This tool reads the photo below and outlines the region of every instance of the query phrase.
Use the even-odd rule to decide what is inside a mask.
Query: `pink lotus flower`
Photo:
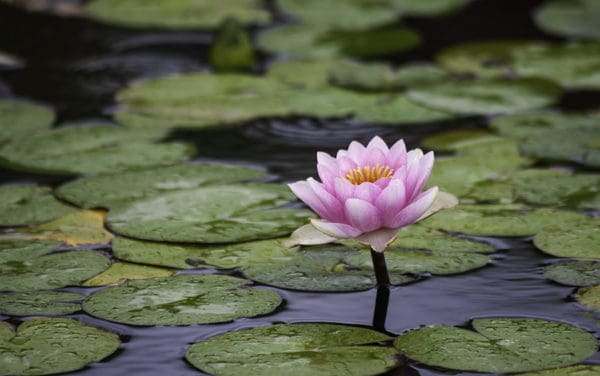
[[[312,178],[288,185],[297,196],[322,218],[311,220],[312,225],[330,240],[352,238],[369,245],[377,252],[383,252],[389,243],[397,236],[399,229],[415,222],[442,208],[456,205],[456,199],[448,194],[442,204],[433,205],[439,192],[437,186],[422,192],[432,170],[434,159],[433,151],[425,154],[418,148],[407,152],[403,139],[399,140],[390,149],[381,138],[375,136],[366,147],[354,140],[346,150],[340,150],[335,158],[324,152],[317,152],[317,168],[321,183]],[[318,240],[313,242],[309,241],[305,242],[300,241],[296,244],[313,244],[327,242]],[[311,230],[303,229],[303,234]]]

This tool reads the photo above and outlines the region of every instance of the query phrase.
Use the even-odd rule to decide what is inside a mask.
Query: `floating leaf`
[[[202,371],[221,376],[246,374],[303,376],[307,375],[316,376],[338,374],[342,369],[343,375],[374,375],[384,373],[398,365],[393,348],[378,346],[376,342],[385,341],[391,338],[370,329],[330,324],[280,324],[274,325],[226,333],[192,345],[186,353],[186,359],[195,367]]]
[[[198,164],[194,163],[148,169],[114,174],[85,177],[63,185],[55,192],[58,196],[79,206],[86,208],[92,208],[101,207],[108,208],[144,198],[175,190],[191,189],[208,185],[229,183],[260,178],[265,176],[264,171],[240,166],[209,164]]]
[[[596,311],[600,311],[600,286],[591,286],[593,287],[588,287],[580,289],[575,296],[576,300],[588,308]]]
[[[315,61],[286,61],[276,62],[268,67],[267,77],[278,80],[294,88],[301,89],[309,89],[320,88],[329,86],[329,72],[333,69],[337,69],[341,61],[333,60],[317,60]]]
[[[289,97],[286,102],[292,113],[317,117],[342,117],[350,115],[357,111],[358,108],[373,106],[377,97],[375,96],[332,87],[326,87],[300,91],[294,95]]]
[[[532,210],[518,205],[461,205],[455,208],[442,211],[421,223],[425,226],[446,231],[482,236],[527,236],[539,233],[547,226],[554,225],[564,225],[570,223],[578,223],[587,218],[585,215],[573,212],[550,209],[536,209]]]
[[[50,242],[26,241],[17,241],[7,242],[0,242],[0,291],[28,291],[58,288],[71,285],[75,285],[105,270],[110,264],[110,260],[101,253],[94,251],[51,252],[58,243]]]
[[[430,0],[426,1],[416,0],[391,0],[392,4],[400,10],[403,15],[408,15],[418,17],[434,17],[439,16],[456,11],[468,4],[472,0]]]
[[[281,240],[269,240],[213,246],[183,245],[142,241],[118,237],[112,243],[114,256],[122,260],[143,264],[185,269],[189,269],[209,267],[226,268],[233,268],[260,263],[268,263],[290,258],[296,255],[296,249],[289,249],[281,244]]]
[[[542,136],[549,131],[558,130],[572,131],[577,130],[594,130],[600,121],[600,115],[593,113],[588,114],[584,113],[566,113],[546,112],[542,113],[521,114],[499,117],[492,120],[490,126],[504,136],[518,139],[522,139],[531,136]]]
[[[328,30],[325,28],[319,28],[311,25],[293,24],[288,24],[282,26],[271,28],[260,33],[256,41],[258,48],[264,51],[281,55],[292,58],[315,60],[331,59],[339,57],[339,52],[338,47],[334,44],[327,44],[319,43],[319,39]]]
[[[107,213],[102,211],[82,210],[56,219],[50,222],[28,229],[23,230],[23,232],[9,235],[7,236],[22,239],[55,240],[63,242],[70,246],[108,244],[114,236],[104,229],[104,219]]]
[[[454,115],[422,106],[414,103],[409,100],[403,95],[380,95],[370,104],[356,109],[355,117],[360,120],[371,123],[397,125],[421,123],[442,121],[450,119],[454,117]]]
[[[577,221],[564,220],[546,228],[539,232],[534,238],[534,245],[539,249],[546,253],[559,257],[583,258],[592,259],[600,259],[600,219],[584,217]]]
[[[508,373],[529,371],[570,365],[584,360],[597,351],[597,343],[595,338],[583,330],[557,322],[536,319],[518,318],[473,319],[472,325],[475,331],[442,325],[422,328],[408,332],[396,339],[395,346],[401,353],[414,360],[428,365],[455,370],[489,373]]]
[[[160,277],[168,277],[174,275],[175,271],[167,269],[135,264],[122,262],[116,262],[111,264],[108,269],[83,283],[82,286],[91,287],[120,284],[125,281],[130,280],[146,279]]]
[[[60,315],[70,314],[79,311],[81,308],[80,301],[84,299],[84,296],[76,293],[57,291],[37,291],[33,292],[24,292],[12,293],[0,295],[0,313],[5,315],[14,316]]]
[[[105,173],[152,166],[173,164],[193,155],[195,151],[191,145],[179,143],[152,143],[165,136],[165,132],[130,129],[112,126],[87,126],[85,127],[68,127],[38,132],[28,137],[16,139],[0,147],[0,164],[14,169],[55,174]]]
[[[562,368],[541,371],[526,373],[520,376],[598,376],[600,373],[600,365],[585,365],[580,365]]]
[[[419,104],[443,111],[460,114],[477,114],[481,115],[515,113],[533,109],[545,107],[552,104],[558,100],[562,90],[550,82],[536,79],[520,79],[516,80],[494,79],[483,79],[474,81],[464,81],[444,82],[410,90],[407,93],[409,99]]]
[[[52,110],[42,106],[28,103],[8,100],[0,100],[0,143],[13,139],[29,135],[37,131],[47,129],[53,123],[55,116]]]
[[[596,0],[553,0],[545,3],[534,12],[534,19],[537,25],[542,29],[547,32],[561,36],[586,39],[600,39],[600,27],[597,22],[600,17],[600,6]]]
[[[18,375],[45,375],[75,371],[84,367],[88,364],[102,360],[117,350],[121,344],[117,335],[88,325],[75,320],[64,318],[43,318],[29,320],[21,324],[15,331],[11,325],[5,322],[0,322],[0,348],[2,348],[2,355],[0,359],[0,368],[3,374]]]
[[[93,0],[86,4],[86,11],[88,16],[106,23],[124,26],[144,28],[155,27],[184,29],[199,28],[206,28],[210,29],[218,27],[224,20],[230,17],[243,24],[266,24],[270,22],[271,17],[269,12],[265,9],[262,0],[204,0],[200,3],[193,0],[130,0],[126,2],[115,0]]]
[[[491,253],[495,251],[493,247],[485,243],[468,239],[453,236],[446,233],[418,225],[412,225],[399,230],[398,236],[390,245],[408,249],[424,249],[433,251],[467,253],[474,252],[481,253]]]
[[[120,286],[106,288],[91,295],[83,304],[84,310],[90,314],[108,320],[133,325],[181,325],[217,323],[230,321],[242,317],[251,317],[270,313],[280,305],[283,299],[277,294],[269,290],[249,288],[247,280],[221,275],[180,275],[172,277],[132,281]]]
[[[264,184],[260,185],[234,185],[207,187],[184,191],[177,191],[163,194],[150,198],[136,201],[122,207],[112,208],[107,218],[107,225],[117,233],[131,237],[149,240],[183,242],[222,243],[245,241],[285,236],[304,223],[312,213],[303,209],[275,208],[293,199],[291,192],[283,185]]]
[[[544,273],[545,277],[561,284],[573,286],[583,286],[600,285],[600,262],[592,261],[567,261],[550,265],[544,269]]]
[[[30,225],[49,221],[53,219],[70,213],[76,210],[76,208],[63,203],[52,196],[50,187],[45,187],[26,185],[6,185],[0,187],[0,197],[2,197],[0,204],[0,226],[11,226]]]

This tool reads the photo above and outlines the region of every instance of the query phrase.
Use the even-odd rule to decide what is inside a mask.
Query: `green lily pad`
[[[457,129],[434,134],[423,139],[421,143],[424,147],[438,151],[449,151],[456,152],[460,154],[470,154],[480,149],[489,150],[489,144],[494,144],[506,139],[485,130],[475,129]],[[517,152],[516,147],[514,152]]]
[[[278,80],[237,74],[225,74],[189,73],[174,75],[143,82],[124,89],[117,93],[117,99],[123,106],[115,116],[119,122],[131,127],[184,128],[199,128],[220,125],[237,124],[261,117],[285,116],[289,112],[281,98],[290,88]]]
[[[121,205],[133,201],[176,190],[191,189],[209,185],[224,184],[260,178],[266,176],[263,171],[256,169],[239,166],[210,164],[200,164],[192,163],[127,172],[115,174],[86,177],[64,184],[57,189],[56,194],[61,198],[85,208],[93,208],[100,207],[109,208]]]
[[[292,113],[300,115],[319,117],[342,117],[350,115],[357,111],[358,108],[372,106],[376,98],[375,96],[332,87],[326,87],[300,91],[287,98],[287,103]]]
[[[258,375],[320,376],[336,374],[341,371],[344,375],[372,375],[381,374],[397,366],[398,362],[395,358],[396,353],[394,349],[377,345],[377,342],[389,340],[387,336],[370,329],[330,324],[278,324],[263,327],[226,333],[192,345],[186,353],[186,359],[195,367],[202,371],[221,376],[249,374]]]
[[[409,99],[419,104],[443,111],[460,114],[475,114],[482,115],[516,113],[548,106],[557,101],[562,93],[560,88],[548,81],[533,79],[518,79],[514,80],[496,79],[484,79],[473,81],[464,81],[444,82],[419,88],[413,88],[407,92]]]
[[[396,239],[390,245],[408,249],[423,249],[433,251],[448,252],[469,253],[473,252],[480,253],[492,253],[496,250],[488,244],[481,242],[453,236],[444,232],[417,225],[411,225],[400,230]]]
[[[531,136],[542,136],[550,131],[559,130],[573,131],[576,130],[592,130],[596,128],[600,119],[600,115],[593,113],[564,113],[548,112],[544,113],[520,114],[500,117],[493,119],[490,124],[492,128],[504,136],[518,139],[522,139]]]
[[[600,286],[590,286],[592,287],[587,287],[579,289],[575,296],[576,300],[588,308],[596,311],[600,311]]]
[[[198,28],[212,29],[217,27],[226,19],[230,17],[243,24],[256,24],[260,25],[269,23],[271,19],[270,13],[265,9],[262,0],[204,0],[200,2],[193,0],[133,0],[125,2],[117,0],[91,0],[86,6],[87,15],[102,22],[123,26],[144,28],[155,27],[183,29]]]
[[[106,221],[108,226],[118,234],[141,239],[163,241],[213,243],[227,243],[285,236],[304,223],[313,213],[306,210],[276,207],[293,199],[293,195],[285,185],[263,184],[261,185],[234,185],[205,187],[192,190],[170,192],[149,198],[136,201],[128,205],[111,209]]]
[[[332,59],[339,57],[339,48],[334,44],[329,44],[319,43],[319,39],[327,32],[327,28],[319,28],[311,25],[293,24],[288,24],[266,30],[259,34],[256,41],[258,48],[269,53],[279,54],[291,58],[314,60]]]
[[[578,209],[600,209],[600,174],[572,174],[554,170],[531,169],[533,170],[517,171],[511,178],[511,182],[514,186],[515,197],[519,200],[533,205],[561,206]]]
[[[600,6],[596,0],[555,0],[547,2],[537,9],[534,14],[534,19],[538,27],[549,33],[567,37],[587,39],[600,39],[600,27],[597,22],[600,17]]]
[[[489,373],[507,373],[532,371],[575,364],[584,360],[595,353],[598,348],[596,339],[590,334],[580,329],[564,324],[546,320],[522,318],[491,318],[473,320],[472,325],[475,331],[443,325],[422,328],[408,332],[397,338],[394,344],[399,351],[413,360],[432,366],[455,370]]]
[[[0,226],[12,226],[29,225],[46,222],[61,216],[74,212],[76,208],[61,202],[52,196],[50,187],[45,187],[26,185],[6,185],[0,187],[0,197],[2,197],[0,204]]]
[[[562,368],[546,370],[522,374],[521,376],[596,376],[600,375],[600,365],[591,365],[583,364],[585,365],[580,365]]]
[[[340,61],[334,60],[317,60],[315,61],[285,61],[277,62],[269,66],[267,72],[267,77],[278,80],[296,89],[310,89],[321,88],[329,86],[329,72],[339,66]]]
[[[369,104],[356,108],[355,117],[360,120],[371,123],[395,125],[401,125],[442,121],[450,119],[454,117],[452,114],[425,107],[412,102],[403,95],[379,95]]]
[[[461,205],[457,207],[442,211],[422,222],[425,226],[446,231],[481,236],[528,236],[542,232],[546,226],[555,225],[564,226],[570,223],[578,223],[587,218],[585,215],[573,212],[542,208],[533,210],[517,205]]]
[[[390,65],[381,63],[368,63],[352,61],[340,61],[334,69],[330,69],[329,78],[334,85],[351,89],[367,91],[399,91],[411,87],[418,87],[442,81],[449,78],[448,73],[440,68],[432,64],[425,63],[405,65],[393,70]]]
[[[153,166],[174,164],[193,155],[195,151],[191,145],[179,143],[156,143],[152,142],[164,137],[165,133],[161,131],[153,131],[130,129],[112,126],[88,126],[86,127],[68,127],[38,132],[26,138],[15,139],[0,147],[0,164],[15,169],[37,172],[61,174],[102,173]]]
[[[269,240],[211,246],[185,245],[143,241],[118,237],[112,242],[113,254],[119,259],[135,263],[182,269],[209,268],[213,267],[227,269],[251,265],[255,263],[266,263],[289,259],[297,254],[297,249],[289,249],[282,244],[280,240]]]
[[[174,275],[176,271],[168,269],[135,264],[123,262],[115,262],[105,271],[82,283],[83,286],[89,287],[93,287],[119,284],[125,281],[132,280],[145,279],[161,277],[168,277]]]
[[[120,286],[106,288],[91,295],[83,304],[84,310],[93,316],[112,321],[133,325],[181,325],[219,323],[241,318],[268,314],[277,308],[283,301],[279,295],[269,290],[250,288],[247,280],[221,275],[180,275],[172,277],[132,281]]]
[[[110,261],[107,257],[96,251],[51,252],[58,244],[54,242],[30,241],[20,241],[6,242],[0,242],[0,291],[27,291],[59,288],[71,285],[77,285],[81,282],[94,276],[109,267]]]
[[[0,143],[21,137],[27,136],[37,131],[47,129],[54,122],[55,116],[53,111],[46,107],[29,103],[7,100],[0,100]]]
[[[16,331],[9,323],[0,322],[0,347],[3,351],[0,360],[0,368],[3,374],[18,375],[47,375],[74,371],[83,368],[90,363],[97,362],[109,356],[119,348],[120,342],[116,334],[90,326],[76,320],[64,318],[43,318],[29,320],[19,325]]]
[[[600,259],[600,219],[585,217],[577,221],[572,221],[566,220],[545,228],[534,236],[534,245],[539,249],[546,253],[559,257],[564,257],[594,259]]]
[[[400,10],[403,15],[408,15],[418,17],[434,17],[444,15],[458,10],[467,5],[472,0],[430,0],[426,1],[416,0],[391,0],[392,4]]]
[[[0,313],[5,315],[14,316],[56,315],[64,315],[76,312],[81,309],[80,301],[84,299],[84,296],[76,293],[63,292],[59,291],[36,291],[34,292],[26,292],[12,293],[0,295]]]
[[[600,285],[600,262],[592,261],[567,261],[550,265],[544,269],[544,273],[545,277],[561,284],[573,286],[583,286]]]

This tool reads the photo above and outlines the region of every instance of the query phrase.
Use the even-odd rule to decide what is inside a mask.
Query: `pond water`
[[[173,73],[209,70],[208,49],[213,38],[211,32],[150,29],[137,30],[105,25],[86,19],[62,17],[27,11],[0,2],[0,49],[20,57],[27,63],[23,67],[0,71],[0,98],[25,98],[50,105],[58,112],[56,124],[89,121],[108,121],[116,106],[114,93],[131,82]],[[464,326],[473,318],[519,316],[560,321],[586,330],[598,337],[600,332],[595,316],[571,298],[577,288],[557,284],[543,277],[543,268],[556,260],[533,247],[531,238],[477,238],[493,245],[497,250],[488,266],[464,274],[432,277],[414,284],[392,287],[385,330],[394,336],[423,325],[440,324]],[[85,376],[116,375],[195,375],[203,374],[185,361],[184,353],[191,344],[224,332],[278,323],[316,322],[348,324],[371,327],[377,290],[346,293],[322,293],[293,291],[267,287],[260,287],[274,290],[284,298],[284,303],[276,313],[255,318],[238,319],[231,323],[206,325],[135,327],[102,320],[83,313],[68,315],[84,322],[120,334],[123,343],[117,353],[72,374]],[[170,138],[196,144],[198,151],[196,160],[228,162],[266,168],[278,181],[289,182],[315,175],[315,151],[335,152],[355,139],[365,143],[377,134],[389,142],[402,137],[411,148],[419,146],[425,136],[448,129],[448,123],[437,123],[416,127],[367,126],[359,121],[350,119],[331,120],[295,117],[250,122],[240,127],[197,131],[177,131]],[[557,41],[561,39],[542,32],[534,24],[530,15],[533,9],[541,4],[542,0],[478,0],[458,13],[439,18],[406,18],[406,24],[421,32],[423,43],[416,49],[386,59],[393,64],[422,60],[432,60],[436,53],[449,46],[472,40],[524,38]],[[566,110],[586,110],[600,108],[600,91],[569,91],[557,107]],[[55,187],[71,178],[63,176],[23,173],[0,167],[1,183],[34,182]],[[472,375],[466,372],[446,371],[409,362],[389,375]],[[476,129],[485,128],[486,118],[476,116],[449,121],[450,127]],[[255,70],[260,73],[274,58],[263,53]],[[61,289],[89,295],[97,289],[72,287]],[[587,359],[587,364],[600,364],[600,354]],[[19,323],[19,317],[0,317],[12,323]],[[275,23],[283,23],[287,18],[278,14]]]

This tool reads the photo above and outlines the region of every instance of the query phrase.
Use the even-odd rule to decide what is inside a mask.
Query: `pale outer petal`
[[[359,165],[363,163],[366,153],[367,155],[367,150],[363,145],[356,141],[352,141],[349,146],[348,148],[348,152],[347,156],[352,159],[355,163]]]
[[[368,144],[367,146],[367,150],[378,149],[384,153],[385,154],[389,153],[389,149],[387,145],[379,136],[375,136]]]
[[[431,173],[433,166],[434,160],[434,156],[433,152],[429,152],[423,156],[418,163],[410,167],[409,175],[406,180],[407,180],[407,189],[409,185],[411,186],[407,190],[408,194],[409,200],[413,200],[418,194],[420,194],[428,179]]]
[[[355,198],[351,198],[345,202],[345,211],[346,217],[351,226],[358,229],[362,232],[371,232],[383,226],[383,217],[377,208],[369,202]]]
[[[385,251],[389,243],[390,243],[398,236],[399,229],[382,228],[378,230],[363,234],[355,239],[360,242],[368,245],[375,251],[380,253]]]
[[[300,227],[293,232],[288,239],[284,240],[283,245],[289,248],[300,245],[313,245],[328,244],[338,239],[333,237],[332,237],[318,230],[311,224],[307,224]]]
[[[349,225],[341,223],[336,223],[315,219],[311,219],[312,225],[320,231],[327,235],[332,237],[341,239],[346,238],[353,238],[361,234],[360,230]]]
[[[299,181],[294,183],[288,184],[288,186],[296,196],[314,211],[320,216],[322,217],[328,214],[328,211],[323,204],[317,195],[310,186],[307,181]]]
[[[418,218],[422,216],[433,203],[438,191],[438,187],[433,187],[419,195],[416,200],[406,206],[393,220],[390,227],[398,228],[403,227],[416,222]]]
[[[407,156],[406,147],[404,141],[400,139],[390,148],[390,152],[387,156],[387,163],[390,168],[396,170],[402,166],[406,165]]]

